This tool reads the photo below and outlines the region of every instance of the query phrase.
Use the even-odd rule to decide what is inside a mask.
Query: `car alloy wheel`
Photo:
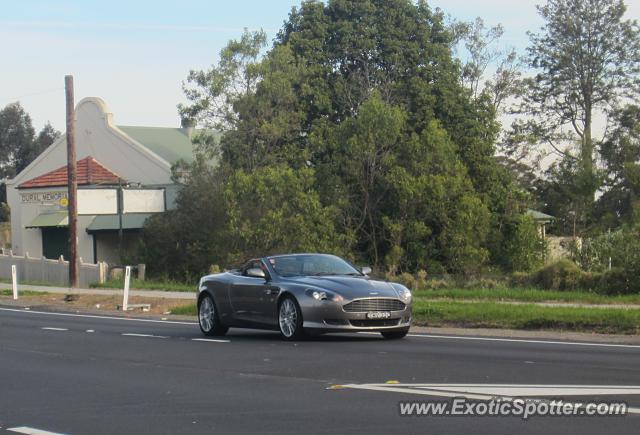
[[[286,295],[282,300],[279,306],[278,316],[280,331],[284,339],[289,340],[294,340],[302,338],[304,333],[302,327],[302,316],[298,305],[292,297]]]
[[[211,296],[206,295],[202,297],[198,306],[198,316],[200,328],[204,335],[215,336],[225,335],[229,328],[222,325],[219,320],[215,304]]]
[[[213,329],[215,313],[215,310],[213,306],[213,303],[210,297],[205,297],[202,301],[200,305],[199,314],[199,318],[200,324],[202,331],[206,333],[209,332]]]

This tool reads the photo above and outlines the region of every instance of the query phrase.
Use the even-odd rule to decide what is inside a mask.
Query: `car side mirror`
[[[264,271],[260,268],[250,268],[246,270],[246,275],[250,277],[259,278],[266,278],[266,275]]]
[[[370,275],[368,274],[372,273],[372,268],[368,266],[365,266],[361,268],[361,272],[365,275]]]

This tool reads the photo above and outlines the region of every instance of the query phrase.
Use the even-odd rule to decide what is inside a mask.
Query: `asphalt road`
[[[498,339],[494,340],[412,335],[400,341],[387,341],[369,334],[329,335],[298,343],[282,342],[277,333],[232,329],[224,341],[198,341],[203,338],[195,324],[141,321],[93,316],[56,315],[0,307],[0,433],[15,433],[16,428],[25,427],[65,434],[290,433],[599,433],[640,433],[640,414],[611,417],[505,417],[399,416],[399,402],[446,400],[443,396],[413,394],[421,388],[413,384],[433,384],[530,385],[561,386],[558,391],[568,391],[566,385],[595,386],[640,386],[640,346],[611,346]],[[565,398],[573,402],[595,399],[623,401],[640,409],[640,393],[611,395],[588,394]]]

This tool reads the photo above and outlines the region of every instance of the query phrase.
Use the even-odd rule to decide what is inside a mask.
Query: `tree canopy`
[[[502,225],[523,209],[519,187],[512,183],[510,174],[495,157],[495,143],[499,131],[494,100],[480,96],[462,82],[462,64],[451,51],[457,38],[441,12],[432,10],[425,1],[394,0],[330,1],[306,1],[292,10],[269,50],[258,60],[264,41],[263,32],[248,32],[222,50],[220,60],[208,70],[189,73],[186,92],[188,104],[180,107],[180,113],[205,127],[222,126],[224,133],[219,142],[206,142],[205,153],[220,153],[221,161],[217,168],[192,167],[176,211],[153,221],[153,226],[179,225],[177,238],[166,246],[190,246],[190,252],[205,252],[214,243],[221,247],[216,253],[208,252],[209,262],[236,262],[245,256],[296,250],[316,250],[341,253],[350,258],[400,272],[427,268],[437,272],[475,272],[503,250]],[[206,230],[201,242],[185,233],[182,219]],[[162,251],[149,239],[147,253]],[[182,269],[197,270],[206,266],[201,264]],[[239,93],[234,83],[246,83]]]

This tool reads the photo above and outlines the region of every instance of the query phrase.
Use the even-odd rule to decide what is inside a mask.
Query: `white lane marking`
[[[468,399],[483,400],[489,400],[499,397],[510,400],[526,397],[533,398],[550,396],[556,398],[567,396],[632,395],[640,395],[640,386],[603,386],[559,385],[520,385],[458,384],[342,384],[340,388],[378,391],[443,397],[464,397]],[[627,407],[627,413],[640,414],[640,408],[634,407]]]
[[[8,428],[5,430],[18,433],[30,435],[64,435],[58,433],[42,430],[25,426],[20,427]]]
[[[167,321],[151,319],[128,318],[124,317],[91,315],[66,313],[48,312],[36,311],[27,311],[15,309],[4,308],[0,308],[0,311],[16,312],[26,314],[37,314],[57,316],[89,318],[99,319],[133,321],[155,323],[183,325],[197,325],[196,322]]]
[[[68,329],[66,328],[48,327],[43,327],[40,329],[44,330],[57,331],[68,331]]]
[[[93,333],[96,331],[92,329],[89,329],[85,331],[88,333]]]
[[[154,338],[158,338],[165,339],[169,337],[165,336],[160,336],[149,334],[129,333],[123,333],[120,335],[125,336],[139,337]]]
[[[210,342],[223,343],[229,343],[230,341],[231,340],[213,339],[195,338],[191,340],[194,341]]]
[[[439,339],[469,340],[484,341],[506,342],[527,343],[541,344],[562,345],[584,346],[599,347],[606,347],[625,348],[640,349],[640,345],[614,344],[603,343],[583,342],[556,341],[538,340],[501,338],[489,337],[478,337],[456,336],[439,335],[419,334],[407,334],[408,337],[413,337]],[[357,333],[364,334],[378,335],[380,333],[374,332],[368,332],[365,331]]]

